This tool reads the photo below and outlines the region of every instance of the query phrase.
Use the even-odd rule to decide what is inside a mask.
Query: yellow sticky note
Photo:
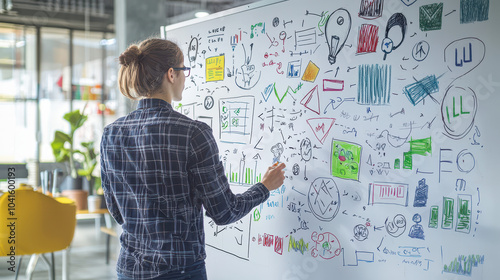
[[[319,72],[319,68],[311,61],[310,60],[306,68],[302,77],[302,80],[312,82],[314,82]]]
[[[221,56],[211,57],[206,59],[206,80],[207,82],[212,81],[220,81],[224,80],[224,74],[225,56],[223,55]]]

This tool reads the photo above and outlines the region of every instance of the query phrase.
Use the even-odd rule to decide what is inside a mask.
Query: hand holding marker
[[[262,180],[261,183],[270,191],[274,190],[280,187],[283,183],[285,178],[284,173],[284,168],[287,166],[283,163],[276,162],[276,163],[269,167],[265,174],[264,175]]]

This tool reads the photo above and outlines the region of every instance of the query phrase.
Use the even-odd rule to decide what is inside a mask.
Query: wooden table
[[[95,219],[96,238],[100,240],[100,236],[101,218],[104,217],[105,219],[105,223],[107,228],[111,228],[112,226],[111,217],[108,211],[108,209],[100,209],[94,212],[90,212],[87,210],[77,210],[76,213],[76,218],[77,220],[90,219]]]

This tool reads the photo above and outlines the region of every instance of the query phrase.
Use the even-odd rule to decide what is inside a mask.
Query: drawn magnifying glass
[[[404,40],[406,32],[407,22],[406,17],[401,13],[394,13],[389,19],[387,24],[385,33],[385,37],[382,41],[382,43],[381,48],[384,53],[384,57],[383,60],[385,60],[388,54],[399,47],[402,43]],[[393,40],[389,37],[389,33],[392,28],[398,26],[399,26],[401,30],[402,35],[401,37],[401,41],[396,45],[395,46]]]

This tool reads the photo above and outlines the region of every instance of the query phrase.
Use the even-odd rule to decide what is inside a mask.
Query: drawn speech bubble
[[[444,60],[454,79],[461,77],[468,73],[478,66],[484,59],[486,50],[484,42],[477,38],[472,37],[468,37],[453,41],[445,48],[444,53]]]

